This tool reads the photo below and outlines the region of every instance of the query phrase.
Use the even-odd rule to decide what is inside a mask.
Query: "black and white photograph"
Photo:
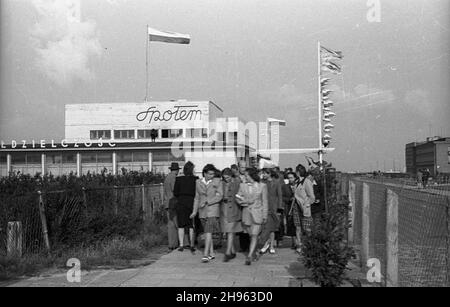
[[[277,303],[283,298],[301,299],[300,287],[321,288],[450,287],[450,0],[0,0],[0,288],[61,287],[151,287],[166,291],[166,303]]]

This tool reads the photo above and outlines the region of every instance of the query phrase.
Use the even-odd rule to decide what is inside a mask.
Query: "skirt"
[[[280,220],[278,216],[275,212],[269,212],[268,215],[266,223],[264,228],[265,228],[270,232],[274,232],[279,231],[280,224]]]
[[[279,230],[280,222],[280,221],[276,213],[270,212],[269,211],[266,223],[262,225],[262,227],[260,239],[262,242],[266,242],[270,237],[270,234],[273,233],[277,232]]]
[[[178,202],[175,208],[178,226],[180,228],[194,228],[193,221],[190,217],[191,213],[192,215],[194,198],[190,197],[181,196],[178,198]]]
[[[219,218],[217,217],[210,217],[206,218],[201,218],[201,220],[203,228],[203,232],[206,233],[219,233],[221,232]]]
[[[252,236],[257,236],[261,233],[262,227],[262,225],[258,224],[254,224],[250,225],[243,225],[243,231],[249,235]]]
[[[294,205],[293,210],[292,209],[293,220],[295,227],[302,227],[302,223],[301,218],[302,218],[302,214],[300,210],[298,205]]]
[[[240,221],[236,222],[227,222],[225,218],[221,218],[221,229],[223,233],[236,233],[241,232],[243,231],[242,227],[242,223]]]
[[[294,223],[294,220],[293,215],[288,215],[286,218],[286,236],[292,236],[290,237],[296,236],[296,227]]]
[[[311,217],[303,217],[301,218],[302,228],[302,232],[305,234],[307,234],[311,232],[313,222],[313,218]]]

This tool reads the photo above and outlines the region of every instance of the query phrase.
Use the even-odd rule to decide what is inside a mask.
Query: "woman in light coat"
[[[220,215],[220,204],[223,198],[223,186],[220,178],[215,177],[216,173],[216,168],[211,164],[207,164],[203,170],[203,178],[196,181],[196,191],[194,201],[194,208],[190,218],[194,218],[198,212],[205,234],[205,244],[204,255],[201,262],[209,262],[215,258],[213,241],[212,238],[212,233],[220,233],[220,223],[219,219]]]
[[[243,207],[242,216],[242,223],[245,231],[250,235],[251,239],[249,252],[245,262],[246,265],[251,265],[251,261],[257,259],[257,255],[255,253],[258,236],[261,231],[262,225],[266,223],[268,215],[268,203],[267,186],[263,183],[261,183],[256,168],[248,168],[245,173],[246,183],[240,183],[239,193],[236,196],[236,201]]]
[[[301,240],[302,232],[307,233],[311,231],[312,221],[311,209],[311,205],[315,203],[315,197],[314,193],[313,184],[310,179],[307,178],[308,175],[306,169],[303,165],[299,164],[296,168],[296,172],[299,179],[294,194],[296,200],[297,206],[294,206],[294,222],[296,227],[297,247],[296,251],[301,254]]]

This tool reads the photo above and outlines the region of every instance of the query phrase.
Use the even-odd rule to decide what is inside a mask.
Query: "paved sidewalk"
[[[305,269],[297,254],[291,248],[278,248],[275,255],[268,254],[261,256],[257,262],[253,262],[251,266],[244,265],[245,256],[239,252],[236,258],[227,263],[223,263],[223,251],[218,251],[216,258],[209,263],[201,263],[202,252],[197,250],[194,256],[188,249],[183,252],[175,251],[165,254],[152,264],[136,268],[120,270],[104,270],[82,271],[80,283],[68,283],[66,276],[66,272],[60,271],[11,283],[8,285],[14,287],[142,287],[156,287],[160,286],[175,287],[317,287],[314,283],[308,280],[309,271]],[[358,269],[354,265],[348,276],[355,279],[362,279]],[[347,287],[352,286],[348,281],[342,286]]]
[[[297,274],[303,274],[303,266],[297,262],[298,256],[293,250],[285,248],[277,249],[277,254],[273,255],[267,254],[262,256],[257,262],[253,262],[250,266],[244,265],[245,257],[243,254],[238,254],[236,258],[226,263],[222,262],[223,254],[217,254],[217,258],[208,263],[201,263],[201,252],[197,251],[193,256],[190,251],[186,251],[182,252],[176,251],[164,256],[158,261],[152,265],[147,267],[141,271],[135,276],[121,285],[124,286],[149,286],[206,287],[210,286],[219,287],[287,287],[295,283]]]
[[[120,270],[102,270],[82,271],[80,283],[68,283],[66,276],[66,272],[60,271],[50,273],[9,283],[10,287],[109,287],[125,287],[166,286],[173,287],[177,286],[196,287],[203,287],[207,286],[220,287],[234,286],[239,287],[278,287],[301,286],[301,280],[295,278],[305,276],[305,270],[298,260],[299,256],[292,250],[288,248],[280,248],[275,255],[265,254],[257,262],[253,262],[251,266],[244,265],[245,256],[239,252],[236,258],[227,263],[223,263],[223,253],[218,251],[217,258],[208,263],[201,263],[202,252],[198,249],[194,256],[188,249],[183,252],[175,251],[164,255],[154,263],[143,267]]]

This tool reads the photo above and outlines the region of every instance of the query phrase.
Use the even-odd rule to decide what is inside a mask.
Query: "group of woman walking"
[[[270,253],[275,254],[276,241],[280,239],[280,229],[287,229],[286,235],[292,235],[293,245],[297,252],[301,252],[301,241],[302,235],[309,230],[313,220],[311,209],[319,204],[315,196],[314,186],[317,182],[312,175],[308,175],[305,167],[298,165],[295,171],[291,171],[284,174],[277,169],[265,169],[247,168],[244,162],[219,171],[213,164],[207,164],[202,171],[202,179],[194,175],[194,163],[186,162],[183,168],[183,175],[178,177],[176,171],[171,178],[166,178],[173,184],[165,184],[166,189],[172,189],[168,209],[173,212],[169,215],[169,222],[174,221],[178,230],[179,251],[183,251],[185,247],[184,241],[187,229],[189,233],[190,250],[195,253],[195,245],[198,228],[202,228],[205,244],[202,261],[206,263],[215,259],[213,234],[226,234],[226,249],[223,261],[227,262],[236,257],[235,235],[244,233],[249,236],[250,241],[246,257],[245,264],[249,265],[258,259],[258,254]],[[257,252],[258,241],[262,242],[262,248]],[[289,229],[295,229],[294,233],[289,233]]]

